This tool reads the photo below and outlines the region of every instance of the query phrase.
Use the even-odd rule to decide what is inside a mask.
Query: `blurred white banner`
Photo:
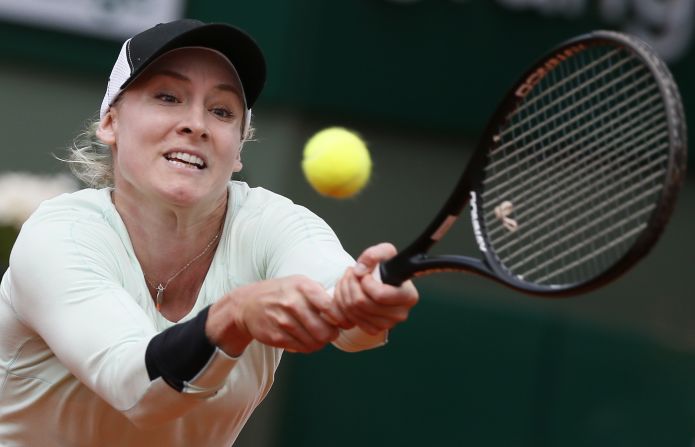
[[[182,18],[184,0],[0,0],[0,19],[95,35],[102,37],[123,39],[158,23]]]

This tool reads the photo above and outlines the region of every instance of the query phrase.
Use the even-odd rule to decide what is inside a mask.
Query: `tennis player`
[[[392,245],[381,244],[368,248],[354,262],[325,222],[306,209],[277,194],[229,179],[241,169],[240,149],[251,134],[251,110],[265,81],[265,62],[260,49],[248,35],[231,26],[184,19],[150,28],[126,41],[113,68],[98,120],[73,148],[69,165],[91,188],[46,201],[22,227],[0,288],[0,443],[4,446],[229,446],[269,390],[283,351],[313,352],[332,342],[345,351],[358,351],[384,345],[387,330],[405,319],[419,296],[411,282],[398,288],[378,283],[369,273],[378,263],[396,254]],[[335,284],[334,298],[325,291]]]

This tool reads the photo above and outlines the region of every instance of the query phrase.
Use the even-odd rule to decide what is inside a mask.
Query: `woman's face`
[[[161,200],[177,206],[185,206],[207,201],[216,202],[226,196],[226,185],[232,174],[240,170],[241,133],[244,110],[239,81],[228,61],[218,53],[201,48],[183,48],[168,53],[152,64],[121,96],[101,122],[98,135],[113,150],[115,187],[117,194],[129,194],[135,198]]]

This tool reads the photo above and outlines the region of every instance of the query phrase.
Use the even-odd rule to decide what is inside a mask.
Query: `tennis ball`
[[[369,152],[363,140],[353,131],[340,127],[331,127],[320,131],[312,136],[307,142],[304,148],[302,166],[305,177],[313,188],[322,195],[337,198],[349,198],[361,191],[368,182],[371,172],[372,164]]]

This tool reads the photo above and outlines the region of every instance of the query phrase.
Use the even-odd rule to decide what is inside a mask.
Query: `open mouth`
[[[184,167],[200,169],[204,169],[206,165],[203,159],[197,156],[188,153],[180,152],[172,152],[164,155],[164,157],[170,162],[176,165]]]

